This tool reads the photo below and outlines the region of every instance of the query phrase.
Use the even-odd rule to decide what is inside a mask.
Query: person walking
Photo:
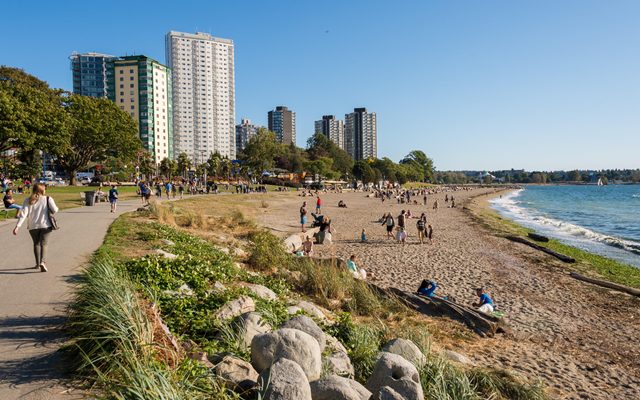
[[[321,199],[319,195],[317,196],[316,207],[316,214],[320,214],[321,210]]]
[[[17,235],[21,226],[27,221],[28,229],[33,242],[33,248],[36,264],[35,269],[39,268],[41,272],[47,272],[46,261],[45,263],[48,238],[51,232],[55,227],[52,215],[58,212],[58,208],[54,200],[50,196],[45,196],[46,188],[44,184],[40,183],[36,183],[33,187],[32,193],[24,202],[20,217],[13,231],[13,235]]]
[[[395,222],[393,216],[389,212],[384,218],[382,224],[386,226],[387,238],[389,238],[393,239],[393,231],[395,224]]]
[[[114,183],[108,193],[108,198],[110,205],[110,212],[113,213],[116,211],[118,198],[119,193],[118,192],[117,187]]]

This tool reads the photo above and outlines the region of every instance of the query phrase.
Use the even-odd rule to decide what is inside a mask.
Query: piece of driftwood
[[[603,287],[612,289],[634,295],[635,296],[640,296],[640,289],[638,289],[618,284],[611,282],[593,278],[587,277],[579,274],[575,272],[571,272],[570,276],[578,280],[586,282]]]
[[[421,296],[395,288],[382,288],[376,285],[370,284],[368,285],[377,293],[386,297],[396,299],[408,307],[426,315],[451,318],[465,324],[480,336],[485,337],[492,337],[498,332],[505,332],[507,327],[503,319],[491,316],[480,312],[472,308],[461,305],[441,298]]]
[[[533,233],[529,232],[527,236],[536,241],[543,242],[549,242],[549,238],[539,234]]]
[[[566,263],[575,263],[576,260],[573,258],[539,245],[523,238],[516,236],[506,236],[506,239],[527,245],[537,250],[544,252],[557,258]]]

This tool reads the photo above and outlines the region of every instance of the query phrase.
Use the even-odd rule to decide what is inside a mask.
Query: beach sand
[[[439,293],[448,295],[461,303],[469,304],[477,300],[472,288],[483,285],[505,315],[514,332],[487,339],[474,336],[469,340],[451,340],[445,347],[468,355],[477,365],[504,368],[534,379],[542,379],[553,399],[640,399],[640,299],[576,281],[568,276],[568,269],[551,258],[527,247],[496,236],[481,226],[463,206],[477,210],[487,206],[487,196],[496,194],[494,188],[454,192],[457,208],[446,208],[444,193],[429,196],[428,206],[399,204],[367,197],[367,193],[321,193],[323,204],[322,213],[331,217],[335,231],[333,245],[316,246],[316,251],[325,256],[347,257],[355,253],[359,266],[367,270],[376,284],[415,291],[423,278],[434,279],[440,287]],[[256,217],[259,222],[281,236],[300,231],[298,209],[305,199],[311,212],[315,209],[315,197],[280,196]],[[397,216],[402,209],[410,209],[414,217],[425,211],[434,229],[434,243],[421,245],[417,238],[416,219],[407,220],[409,236],[405,247],[387,238],[385,229],[377,220],[388,211]],[[367,231],[367,243],[360,243],[360,235],[363,228]],[[441,206],[436,212],[430,207],[436,198]],[[347,203],[348,209],[337,208],[340,198]]]

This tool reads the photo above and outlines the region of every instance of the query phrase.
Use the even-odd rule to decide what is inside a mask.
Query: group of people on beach
[[[404,245],[408,236],[407,227],[407,219],[413,218],[413,216],[410,212],[410,210],[402,210],[396,221],[390,212],[383,215],[379,220],[380,224],[386,227],[386,237],[393,239]],[[421,245],[427,240],[431,243],[433,243],[433,226],[427,222],[427,218],[425,213],[422,213],[418,219],[417,218],[416,226],[418,233],[418,238]],[[394,237],[394,228],[396,232]]]
[[[478,301],[471,304],[471,306],[476,308],[480,312],[485,314],[492,315],[495,311],[494,303],[490,296],[485,291],[483,287],[479,287],[474,290],[478,298]],[[430,298],[438,298],[444,300],[449,300],[448,296],[439,296],[434,293],[439,288],[436,282],[432,280],[423,280],[417,290],[418,295]]]

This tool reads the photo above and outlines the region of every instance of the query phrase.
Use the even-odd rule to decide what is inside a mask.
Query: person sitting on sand
[[[309,256],[311,256],[313,253],[313,241],[309,239],[311,238],[308,236],[306,236],[306,240],[303,242],[302,247],[302,248],[304,255]]]
[[[420,286],[417,291],[418,294],[424,296],[428,297],[432,297],[433,296],[435,291],[438,287],[436,283],[435,282],[431,280],[427,281],[428,280],[423,280]]]
[[[482,287],[476,289],[476,293],[479,298],[479,302],[471,304],[474,307],[478,307],[478,311],[487,314],[491,314],[494,310],[494,305],[492,299],[484,291]]]
[[[353,274],[356,279],[360,279],[365,280],[367,276],[367,272],[363,269],[359,269],[355,263],[356,257],[355,255],[351,255],[349,259],[346,264],[349,271]]]
[[[338,203],[338,207],[341,208],[347,208],[347,207],[346,203],[342,200],[341,199]]]

